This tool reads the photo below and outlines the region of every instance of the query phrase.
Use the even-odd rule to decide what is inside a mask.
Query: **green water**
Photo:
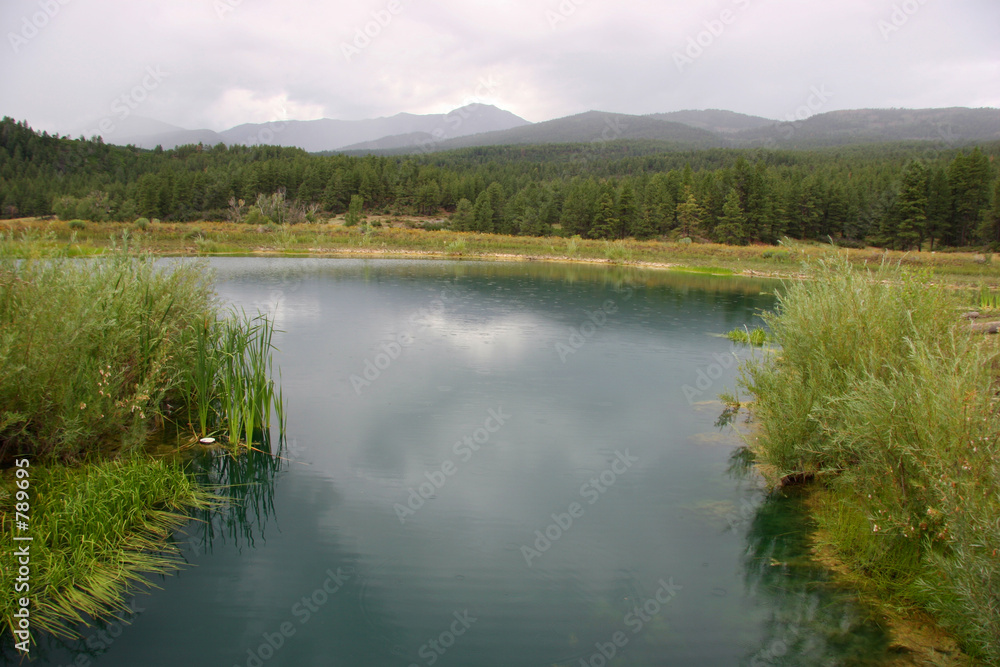
[[[886,637],[851,599],[806,559],[806,521],[796,498],[765,498],[758,484],[727,473],[738,440],[713,426],[721,410],[714,396],[735,386],[736,358],[752,354],[715,335],[754,322],[757,312],[772,305],[773,282],[581,266],[253,258],[213,260],[223,301],[274,313],[289,424],[286,442],[271,444],[281,459],[259,454],[235,460],[203,453],[191,464],[204,478],[225,483],[236,502],[229,510],[193,523],[177,537],[190,567],[136,596],[129,625],[114,623],[84,630],[80,641],[44,640],[35,651],[37,665],[269,667],[350,666],[875,665],[886,659]]]

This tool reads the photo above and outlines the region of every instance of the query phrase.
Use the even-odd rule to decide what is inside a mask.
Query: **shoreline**
[[[690,272],[708,275],[800,280],[806,277],[801,270],[802,263],[836,255],[846,257],[853,265],[872,266],[886,262],[917,270],[930,270],[947,285],[974,287],[985,285],[1000,289],[1000,264],[987,252],[916,252],[886,251],[878,248],[850,249],[817,242],[787,241],[781,245],[729,246],[711,243],[683,243],[667,240],[637,241],[630,239],[611,241],[554,236],[544,237],[508,236],[421,228],[435,218],[397,218],[370,219],[382,227],[346,226],[338,219],[320,223],[264,227],[230,222],[150,223],[141,227],[125,223],[93,223],[27,218],[0,221],[0,251],[17,256],[34,256],[62,252],[71,256],[95,256],[122,242],[155,256],[275,256],[397,258],[404,259],[547,262]]]

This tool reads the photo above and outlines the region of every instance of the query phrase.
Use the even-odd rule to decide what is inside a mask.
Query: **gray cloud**
[[[75,134],[105,117],[120,123],[123,112],[190,128],[223,129],[240,123],[291,118],[352,118],[445,111],[471,101],[489,102],[535,121],[596,109],[629,113],[648,113],[691,108],[723,108],[781,119],[808,103],[813,86],[832,92],[819,111],[865,107],[1000,106],[1000,5],[993,0],[700,0],[696,1],[486,0],[367,0],[360,2],[233,0],[6,0],[0,8],[4,44],[0,44],[0,113],[27,120],[39,129]],[[154,83],[148,72],[162,73]]]

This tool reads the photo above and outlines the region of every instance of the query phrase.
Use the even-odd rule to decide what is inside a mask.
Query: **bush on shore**
[[[834,259],[813,264],[811,279],[789,285],[766,323],[780,353],[744,365],[741,383],[756,397],[752,409],[760,425],[752,449],[770,481],[815,477],[830,490],[816,515],[822,533],[850,567],[870,582],[879,596],[901,606],[918,605],[930,611],[957,636],[971,655],[1000,665],[1000,454],[996,339],[974,334],[958,318],[960,302],[954,294],[921,276],[885,265],[872,269],[854,268],[844,260]]]

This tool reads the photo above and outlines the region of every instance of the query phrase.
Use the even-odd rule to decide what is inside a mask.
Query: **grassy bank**
[[[1000,261],[994,263],[990,255],[967,252],[941,253],[883,251],[879,249],[845,249],[819,243],[786,242],[783,246],[730,246],[715,244],[624,240],[615,242],[580,238],[509,236],[447,231],[425,219],[372,218],[369,222],[381,225],[345,227],[340,219],[321,224],[255,226],[222,222],[123,224],[26,219],[0,222],[0,255],[37,256],[52,252],[86,256],[103,252],[109,246],[109,239],[128,231],[134,244],[154,254],[195,255],[260,253],[442,258],[527,259],[646,265],[724,272],[786,276],[798,275],[801,262],[822,257],[836,250],[858,265],[881,263],[884,259],[914,268],[933,268],[938,276],[959,283],[1000,285]]]
[[[30,613],[32,631],[67,633],[71,624],[121,611],[125,596],[146,574],[168,572],[177,566],[176,553],[167,542],[173,530],[188,519],[188,512],[208,508],[213,498],[198,486],[180,464],[154,459],[146,449],[149,436],[167,428],[186,443],[213,434],[233,452],[263,439],[274,413],[283,422],[282,395],[272,380],[272,325],[268,317],[233,313],[220,317],[210,275],[202,265],[158,267],[148,258],[118,248],[98,257],[71,260],[65,252],[44,252],[45,258],[13,259],[11,252],[0,258],[0,516],[3,532],[0,538],[3,591],[15,591],[15,535],[31,537]],[[0,609],[7,629],[14,629],[14,595],[5,595]],[[27,478],[15,477],[29,463]]]
[[[934,284],[928,276],[881,265],[863,271],[840,259],[814,264],[812,280],[794,283],[780,296],[777,311],[766,318],[770,334],[781,351],[744,366],[742,382],[754,397],[752,411],[759,424],[751,450],[771,483],[812,480],[823,488],[814,509],[822,537],[875,597],[892,607],[927,610],[958,638],[969,655],[1000,665],[1000,454],[996,338],[971,333],[958,316],[968,299]]]

